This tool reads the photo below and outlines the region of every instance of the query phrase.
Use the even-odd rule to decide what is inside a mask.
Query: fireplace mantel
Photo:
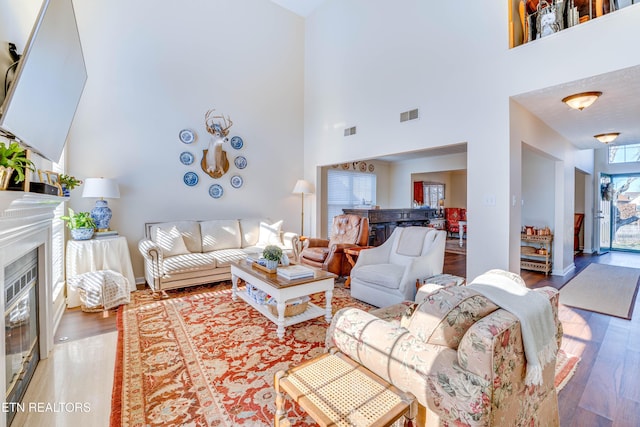
[[[13,238],[22,229],[31,227],[39,222],[51,220],[54,216],[53,212],[61,202],[68,200],[68,197],[62,197],[33,193],[17,191],[0,191],[0,240],[9,239]]]
[[[54,212],[57,207],[69,198],[17,191],[0,191],[0,284],[4,283],[6,266],[13,261],[35,249],[38,251],[38,282],[37,287],[38,301],[38,326],[40,358],[46,358],[53,348],[53,338],[55,321],[54,314],[56,306],[53,299],[52,252],[52,236]],[[4,359],[5,351],[5,335],[6,327],[4,317],[0,316],[0,354]],[[6,391],[6,361],[0,361],[0,390]],[[5,298],[0,298],[0,312],[5,313]],[[0,416],[0,427],[4,427],[6,423],[6,416]],[[0,404],[6,404],[4,397]]]

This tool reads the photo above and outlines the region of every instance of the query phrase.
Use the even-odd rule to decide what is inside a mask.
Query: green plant
[[[69,175],[61,174],[59,177],[59,182],[60,184],[65,186],[70,190],[74,189],[76,187],[81,184],[82,184],[82,181],[74,177]]]
[[[76,213],[69,207],[69,215],[59,217],[63,220],[67,222],[67,226],[71,229],[86,228],[96,228],[96,225],[94,221],[91,217],[89,212],[80,212]]]
[[[267,260],[276,261],[280,261],[281,258],[283,253],[282,249],[280,247],[273,245],[267,245],[263,251],[263,257]]]
[[[16,141],[12,141],[8,147],[4,142],[0,142],[0,166],[15,169],[16,175],[14,179],[15,183],[19,183],[25,180],[25,170],[28,169],[33,171],[34,167],[33,162],[27,158],[27,150],[21,146]]]

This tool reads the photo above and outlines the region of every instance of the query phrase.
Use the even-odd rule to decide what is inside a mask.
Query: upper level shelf
[[[510,48],[541,38],[607,14],[636,3],[640,3],[640,0],[509,0],[509,28]]]

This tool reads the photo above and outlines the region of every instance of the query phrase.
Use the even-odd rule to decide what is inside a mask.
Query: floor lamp
[[[314,185],[302,179],[297,181],[292,192],[295,194],[301,194],[301,231],[300,236],[304,236],[304,198],[305,194],[314,194]]]

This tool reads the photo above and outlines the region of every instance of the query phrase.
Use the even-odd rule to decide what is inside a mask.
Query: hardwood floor
[[[640,426],[640,322],[640,308],[634,311],[632,321],[572,308],[561,305],[559,313],[564,330],[562,347],[570,353],[579,355],[582,359],[574,376],[559,394],[560,421],[562,427],[585,426],[602,426],[625,427]],[[90,414],[72,414],[58,425],[73,425],[67,421],[82,421],[90,425],[109,425],[104,413],[108,413],[111,395],[104,387],[105,383],[111,384],[113,375],[113,359],[115,355],[115,311],[109,311],[105,317],[100,313],[84,313],[76,309],[66,311],[56,335],[56,348],[51,358],[38,366],[39,382],[30,386],[27,392],[29,398],[44,402],[75,401],[60,394],[66,387],[54,385],[59,382],[65,385],[86,383],[88,377],[86,369],[82,364],[93,365],[95,375],[100,375],[103,397],[92,397],[92,410]],[[546,276],[540,273],[523,271],[522,276],[529,287],[551,286],[560,288],[590,263],[600,263],[631,267],[640,267],[640,255],[618,252],[600,256],[580,255],[575,258],[576,272],[566,277]],[[445,253],[444,272],[466,277],[466,255]],[[95,353],[90,350],[104,341],[101,357],[106,355],[106,360],[98,358],[94,359]],[[66,364],[68,371],[63,375],[55,375],[56,370],[61,371]],[[50,416],[47,423],[36,423],[27,425],[54,425]],[[43,384],[49,384],[46,394],[40,393]],[[62,337],[67,337],[64,343],[58,340]],[[88,421],[87,416],[93,416],[93,421]]]

